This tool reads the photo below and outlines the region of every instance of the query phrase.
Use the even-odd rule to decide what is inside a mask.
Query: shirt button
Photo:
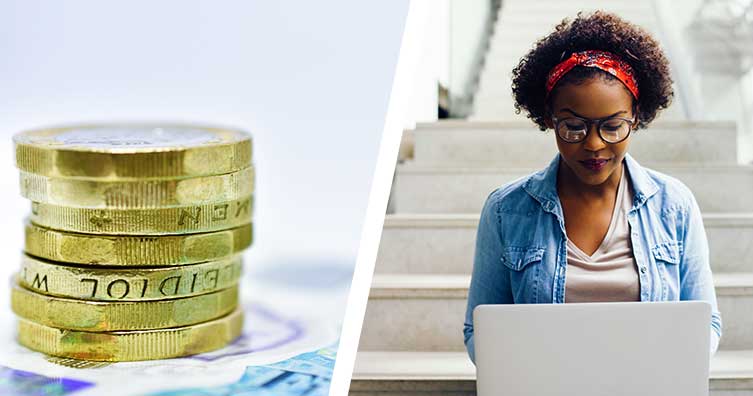
[[[640,272],[645,274],[646,272],[646,267],[641,267]]]

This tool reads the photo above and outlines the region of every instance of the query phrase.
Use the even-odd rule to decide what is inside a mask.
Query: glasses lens
[[[559,121],[557,125],[557,133],[562,139],[568,142],[577,142],[583,140],[587,134],[587,124],[582,120],[574,118],[567,118]]]
[[[618,142],[626,138],[630,131],[630,126],[628,122],[624,120],[618,119],[611,119],[605,121],[601,124],[600,131],[602,138],[606,141],[611,143]]]

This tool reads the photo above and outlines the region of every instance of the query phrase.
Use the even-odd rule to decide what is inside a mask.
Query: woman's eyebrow
[[[565,111],[569,112],[578,117],[583,118],[589,118],[579,114],[568,108],[564,108],[562,109],[558,110],[562,112]],[[619,111],[615,113],[605,117],[600,117],[603,118],[609,118],[613,117],[622,113],[627,113],[627,111],[623,110],[624,111]]]

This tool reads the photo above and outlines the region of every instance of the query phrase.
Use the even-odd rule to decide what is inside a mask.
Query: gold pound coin
[[[164,359],[192,355],[222,348],[242,334],[243,316],[241,309],[237,309],[227,316],[204,323],[181,327],[156,330],[95,333],[50,327],[29,320],[19,319],[18,332],[19,343],[33,350],[55,356],[84,360],[113,362]]]
[[[199,295],[227,288],[237,284],[241,274],[242,262],[240,254],[223,260],[183,266],[135,269],[125,268],[72,266],[64,263],[53,263],[26,256],[22,259],[21,270],[17,277],[19,284],[26,288],[42,294],[59,297],[96,301],[141,301],[160,300]]]
[[[120,235],[149,235],[184,234],[217,231],[238,227],[251,221],[252,211],[252,197],[246,197],[242,199],[217,203],[184,207],[149,209],[98,209],[76,208],[32,202],[31,222],[44,227],[64,231],[93,234]]]
[[[253,189],[254,168],[250,167],[236,172],[220,175],[176,179],[153,179],[121,181],[117,180],[99,180],[49,177],[22,171],[20,173],[20,188],[22,196],[32,201],[60,206],[83,208],[106,209],[147,209],[201,205],[234,200],[252,195]]]
[[[154,236],[118,236],[72,233],[44,228],[28,222],[26,226],[25,251],[31,255],[54,261],[77,263],[84,265],[128,266],[132,267],[145,266],[167,266],[182,265],[217,260],[240,252],[249,247],[252,241],[252,225],[248,224],[232,229],[207,233]]]
[[[165,300],[136,302],[128,301],[105,302],[80,300],[48,296],[28,290],[19,286],[13,286],[11,294],[11,307],[18,316],[47,326],[75,330],[94,332],[159,329],[183,326],[204,322],[226,315],[238,306],[238,285],[220,291],[196,296]]]
[[[252,148],[250,135],[242,131],[219,128],[190,125],[146,124],[104,124],[100,125],[83,125],[33,130],[20,133],[14,136],[16,163],[20,170],[50,177],[69,177],[114,180],[119,179],[178,178],[224,174],[238,171],[251,165]]]

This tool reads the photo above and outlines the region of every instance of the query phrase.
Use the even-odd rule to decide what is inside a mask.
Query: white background
[[[0,1],[0,200],[5,214],[0,219],[0,236],[3,240],[3,259],[16,257],[22,248],[22,222],[30,206],[18,195],[17,176],[13,161],[11,135],[19,130],[62,123],[119,120],[163,120],[214,123],[245,128],[254,136],[254,161],[257,168],[257,192],[255,202],[255,241],[247,260],[249,268],[312,260],[342,267],[348,274],[354,264],[408,3],[401,0],[372,2],[328,1],[14,1]],[[14,260],[2,263],[0,274],[7,275],[18,265]]]

